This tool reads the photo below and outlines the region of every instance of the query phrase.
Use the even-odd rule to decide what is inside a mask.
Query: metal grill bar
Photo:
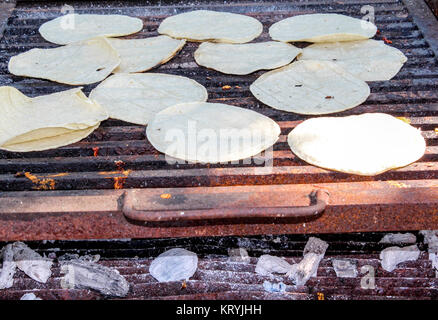
[[[410,58],[399,74],[390,81],[370,83],[371,95],[363,105],[336,115],[340,116],[370,112],[384,112],[408,118],[415,127],[421,128],[427,144],[426,155],[415,164],[373,177],[363,177],[328,171],[308,165],[293,155],[286,142],[286,136],[295,126],[309,117],[274,110],[257,101],[249,92],[249,86],[262,72],[257,72],[248,76],[233,76],[198,67],[193,59],[193,53],[199,44],[189,43],[173,60],[153,71],[187,76],[196,80],[208,88],[209,101],[226,103],[251,109],[270,117],[279,123],[283,133],[275,147],[272,171],[254,162],[229,165],[169,164],[146,140],[144,127],[115,120],[107,120],[91,135],[79,143],[43,152],[15,153],[0,151],[0,218],[10,227],[0,230],[0,239],[45,239],[73,237],[144,237],[159,237],[176,234],[183,236],[195,231],[203,235],[212,234],[308,232],[334,232],[409,229],[438,226],[436,216],[438,167],[438,136],[435,130],[438,126],[438,61],[436,55],[436,41],[431,37],[438,27],[427,23],[429,17],[412,8],[412,1],[387,0],[359,1],[325,1],[264,3],[244,1],[230,4],[216,1],[186,5],[183,1],[170,2],[159,6],[152,2],[77,2],[71,3],[78,13],[120,13],[139,17],[144,20],[144,30],[129,37],[138,38],[157,35],[156,29],[163,18],[175,13],[202,8],[248,14],[257,18],[264,24],[264,33],[257,41],[268,40],[267,29],[273,23],[292,15],[317,12],[334,12],[360,17],[363,4],[370,4],[374,7],[379,31],[376,39],[388,38]],[[222,187],[229,188],[228,194],[233,194],[238,186],[245,192],[254,192],[263,196],[255,203],[265,207],[264,201],[274,195],[279,198],[272,202],[273,207],[281,206],[282,198],[277,195],[279,188],[286,193],[296,192],[302,195],[321,185],[338,195],[327,209],[328,217],[308,223],[306,227],[292,222],[272,228],[266,223],[244,228],[240,226],[217,226],[163,229],[128,225],[120,214],[120,190],[109,190],[117,187],[136,188],[151,201],[155,201],[161,192],[181,194],[192,197],[223,193]],[[61,3],[19,2],[7,22],[0,43],[0,85],[12,85],[30,96],[54,93],[71,87],[47,81],[13,76],[7,72],[7,63],[11,56],[34,47],[54,47],[41,38],[37,30],[41,23],[60,15]],[[19,201],[34,203],[45,201],[46,206],[41,208],[18,205]],[[74,195],[82,197],[80,208],[69,204],[68,199]],[[190,207],[194,200],[188,199],[171,208],[177,210]],[[79,210],[89,218],[80,220],[68,214]],[[344,215],[358,219],[348,225],[341,220]],[[363,199],[349,194],[352,190],[361,190]],[[211,200],[205,209],[216,207],[217,201]],[[86,203],[88,194],[99,204]],[[83,89],[87,94],[96,85],[88,85]],[[377,222],[370,224],[377,211],[380,215]],[[70,223],[73,230],[67,234],[64,228]],[[222,85],[232,85],[232,90],[222,90]],[[56,228],[51,224],[60,221],[62,228]],[[103,227],[95,227],[102,218]],[[376,200],[375,192],[384,195]],[[55,211],[57,216],[43,215]],[[335,221],[341,222],[341,226],[335,226]],[[304,199],[296,196],[298,203]],[[111,202],[102,205],[103,200]],[[32,232],[27,231],[32,224]]]
[[[267,253],[285,258],[289,263],[300,262],[307,237],[302,235],[288,235],[276,236],[204,238],[102,241],[80,241],[30,242],[30,246],[41,254],[60,257],[64,254],[98,254],[102,257],[98,264],[117,269],[131,285],[131,289],[126,299],[282,299],[315,300],[322,296],[327,300],[362,299],[409,299],[436,300],[438,296],[438,280],[426,253],[422,253],[417,261],[411,261],[400,264],[398,268],[390,273],[382,269],[379,259],[379,252],[389,245],[379,243],[383,233],[318,235],[322,239],[328,242],[329,246],[325,256],[318,268],[317,277],[313,277],[303,286],[293,286],[287,277],[279,275],[271,277],[255,274],[255,266],[259,256]],[[166,250],[175,247],[182,247],[197,253],[199,257],[198,269],[183,289],[182,282],[158,283],[149,273],[149,268],[152,258]],[[31,292],[43,299],[102,299],[99,294],[92,291],[78,289],[62,290],[60,281],[62,276],[58,263],[52,268],[53,274],[46,284],[37,283],[21,272],[17,274],[12,288],[0,291],[0,299],[19,299],[24,293]],[[358,276],[353,278],[337,278],[330,259],[352,258],[357,264]],[[227,249],[237,247],[246,248],[251,258],[248,262],[243,263],[228,261]],[[360,273],[361,266],[372,266],[375,271],[375,289],[361,288],[361,280],[364,275]],[[286,285],[286,293],[271,293],[263,291],[264,280],[276,283],[283,281]],[[418,247],[423,251],[427,248],[417,233]]]

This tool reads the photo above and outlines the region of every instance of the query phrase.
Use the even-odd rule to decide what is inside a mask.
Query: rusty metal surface
[[[127,219],[139,222],[174,222],[206,220],[222,220],[226,219],[242,221],[247,219],[274,218],[284,219],[297,218],[313,218],[322,213],[326,208],[329,201],[329,193],[323,190],[317,189],[308,194],[311,203],[307,206],[295,206],[292,202],[288,206],[278,207],[240,207],[233,203],[227,207],[205,208],[191,208],[185,211],[177,210],[161,210],[139,209],[136,206],[136,194],[135,190],[125,191],[122,200],[122,212]],[[168,200],[172,198],[172,194],[168,193],[163,193],[160,198],[164,200]],[[145,206],[149,206],[148,202]]]
[[[313,218],[301,219],[241,219],[237,221],[224,219],[216,221],[203,220],[188,222],[135,224],[126,220],[121,211],[123,190],[65,191],[54,191],[14,192],[5,197],[0,197],[1,221],[0,240],[40,240],[59,239],[138,238],[182,237],[220,235],[241,235],[299,233],[327,233],[434,229],[438,224],[438,180],[409,180],[402,183],[394,181],[319,184],[315,186],[330,192],[330,202],[323,214]],[[307,184],[291,184],[285,185],[218,187],[136,189],[136,198],[140,203],[148,204],[150,209],[159,211],[196,208],[247,207],[286,206],[292,202],[299,206],[308,204],[307,196],[315,187]],[[171,194],[171,198],[163,199],[162,194]]]
[[[245,237],[220,237],[144,240],[94,241],[75,241],[29,242],[30,246],[41,254],[52,257],[59,257],[67,253],[74,254],[101,255],[100,264],[117,269],[130,284],[131,288],[126,299],[216,299],[262,299],[315,300],[319,299],[332,300],[361,299],[377,300],[384,299],[411,299],[434,300],[438,299],[438,279],[426,252],[427,248],[420,235],[416,234],[419,248],[423,251],[417,261],[402,262],[393,272],[384,271],[380,265],[379,252],[390,245],[378,243],[384,234],[380,233],[317,235],[329,244],[326,254],[318,269],[317,277],[312,277],[304,286],[294,286],[286,276],[277,275],[272,277],[255,274],[256,259],[264,253],[285,258],[290,263],[299,262],[308,237],[303,235],[293,235]],[[54,263],[53,274],[46,284],[39,283],[27,277],[20,271],[16,274],[13,287],[6,290],[0,290],[0,299],[19,299],[23,294],[32,292],[41,299],[110,299],[95,292],[81,289],[62,289],[60,283],[62,275],[58,263]],[[158,283],[149,273],[149,266],[153,258],[164,251],[175,247],[182,247],[197,253],[199,257],[198,270],[185,285],[181,282]],[[333,258],[349,258],[356,262],[358,267],[358,276],[353,278],[337,278],[331,262]],[[231,262],[227,256],[228,248],[245,248],[251,257],[249,262]],[[371,266],[375,271],[375,289],[361,287],[361,281],[365,274],[360,273],[361,266]],[[263,291],[263,281],[275,283],[282,282],[286,284],[286,293],[274,293]]]
[[[128,38],[155,36],[160,21],[170,14],[201,8],[243,13],[256,17],[264,24],[264,32],[256,41],[268,40],[267,28],[273,23],[292,15],[317,12],[337,12],[360,18],[362,5],[370,4],[374,7],[379,33],[375,39],[388,39],[410,59],[395,78],[389,81],[370,83],[371,95],[363,105],[337,115],[359,114],[365,112],[384,112],[407,118],[413,126],[421,128],[427,144],[426,155],[417,163],[373,177],[364,177],[329,171],[308,165],[293,155],[286,142],[286,136],[295,126],[308,117],[272,109],[258,102],[249,92],[249,86],[262,72],[256,72],[248,76],[225,75],[196,65],[192,55],[198,44],[190,43],[172,60],[153,71],[188,76],[206,86],[211,102],[222,102],[251,109],[271,117],[281,126],[282,135],[274,147],[273,168],[266,168],[256,162],[227,165],[199,165],[190,164],[170,165],[146,140],[144,127],[115,120],[107,120],[87,138],[76,144],[44,152],[16,153],[0,151],[0,240],[33,239],[64,239],[190,236],[249,234],[261,234],[341,232],[438,228],[437,208],[438,150],[438,64],[433,40],[426,29],[427,16],[417,17],[409,3],[396,0],[352,1],[298,1],[260,2],[242,1],[227,3],[216,1],[187,3],[179,1],[162,3],[134,1],[70,2],[78,13],[120,13],[143,18],[144,30]],[[259,221],[235,223],[225,220],[192,224],[182,223],[178,226],[130,224],[122,215],[120,196],[128,187],[138,190],[153,210],[212,209],[228,206],[277,207],[291,204],[308,205],[306,196],[313,188],[325,188],[333,196],[325,213],[316,219],[305,221]],[[12,76],[7,71],[7,62],[11,56],[35,47],[54,47],[42,39],[37,30],[42,23],[61,14],[61,3],[32,2],[18,2],[0,41],[0,85],[12,85],[30,96],[46,94],[70,88],[50,81]],[[172,194],[170,201],[160,198],[161,194]],[[87,95],[95,85],[84,86]],[[223,85],[230,85],[232,90],[222,90]]]

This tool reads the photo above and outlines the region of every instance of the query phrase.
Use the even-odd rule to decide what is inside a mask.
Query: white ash
[[[128,294],[129,288],[129,284],[124,277],[120,274],[118,270],[97,264],[97,263],[83,259],[75,259],[71,260],[67,260],[61,261],[61,273],[65,274],[61,281],[61,287],[64,289],[73,289],[73,288],[94,290],[108,296],[124,297]]]
[[[324,256],[326,251],[328,247],[328,243],[318,238],[314,237],[310,237],[307,242],[306,244],[303,252],[303,256],[304,256],[309,253],[313,253],[322,255]]]
[[[0,272],[0,289],[4,289],[12,287],[14,282],[14,277],[13,279],[16,269],[16,264],[13,259],[14,253],[13,254],[12,244],[7,244],[2,250],[0,256],[2,259],[2,268]]]
[[[388,233],[381,239],[379,243],[386,244],[415,244],[417,240],[415,235],[411,233]]]
[[[337,276],[337,277],[344,278],[353,278],[357,277],[358,272],[357,269],[357,261],[352,259],[332,259],[332,264],[334,269]]]
[[[20,299],[21,300],[42,300],[42,299],[38,297],[33,293],[27,293],[23,295]]]
[[[261,275],[269,275],[275,273],[284,274],[288,272],[290,270],[291,266],[287,261],[281,258],[275,256],[267,255],[262,255],[259,259],[256,266],[255,272]]]
[[[12,244],[12,248],[14,253],[14,260],[16,263],[17,267],[21,270],[28,276],[36,281],[43,283],[46,283],[48,279],[51,275],[51,268],[53,263],[51,259],[46,258],[42,256],[30,248],[25,244],[21,242],[16,242]]]
[[[75,254],[67,253],[59,257],[58,258],[58,262],[64,262],[70,260],[74,260],[78,259],[84,261],[92,262],[96,263],[100,260],[100,256],[99,254],[93,255],[86,255],[80,256],[79,254]]]
[[[161,254],[156,258],[152,262],[149,269],[150,274],[157,280],[160,282],[187,280],[196,272],[198,263],[198,258],[196,254],[185,249],[179,248],[173,248]]]
[[[325,255],[313,253],[307,253],[304,257],[299,263],[293,264],[288,272],[287,271],[287,276],[293,281],[295,285],[300,286],[305,285],[308,280],[312,277],[317,276],[317,270],[320,262]]]
[[[250,258],[246,249],[242,248],[234,248],[228,250],[229,260],[233,262],[249,262],[250,260]]]
[[[420,251],[416,245],[411,245],[413,246],[403,247],[404,248],[393,246],[395,247],[390,247],[385,249],[380,253],[380,257],[382,268],[388,272],[392,272],[397,266],[399,264],[406,261],[410,261],[417,260],[420,254]]]

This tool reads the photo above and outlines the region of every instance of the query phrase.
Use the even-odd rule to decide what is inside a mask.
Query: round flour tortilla
[[[248,16],[225,12],[220,12],[204,10],[198,10],[171,16],[163,20],[158,29],[158,32],[179,39],[184,38],[193,41],[208,41],[228,43],[246,43],[256,38],[262,33],[263,25],[256,19]]]
[[[78,42],[60,47],[48,49],[33,49],[18,55],[11,58],[8,65],[9,72],[15,75],[22,76],[46,79],[57,82],[73,85],[91,84],[105,79],[120,63],[120,59],[117,52],[104,37],[99,37],[94,39]]]
[[[175,56],[183,47],[185,44],[185,40],[181,40],[173,39],[167,36],[159,36],[145,39],[108,39],[108,40],[115,50],[119,53],[121,61],[120,65],[114,70],[114,73],[126,73],[141,72],[149,70],[161,64],[165,63]]]
[[[108,15],[86,14],[68,14],[47,22],[41,25],[39,31],[43,38],[50,42],[62,45],[93,38],[99,36],[114,37],[128,35],[138,32],[143,28],[143,23],[141,19],[131,17],[122,15]]]
[[[290,63],[302,50],[289,44],[272,41],[268,42],[243,44],[232,44],[214,43],[206,42],[201,44],[194,54],[196,62],[200,65],[205,67],[214,69],[223,73],[241,75],[246,75],[258,70],[278,68]]]
[[[176,104],[190,102],[202,102],[207,100],[208,96],[207,90],[199,83],[191,79],[180,76],[156,73],[147,73],[143,74],[117,74],[110,77],[97,86],[90,94],[90,99],[94,100],[107,110],[109,117],[141,125],[146,125],[159,111]]]
[[[294,154],[308,163],[324,168],[354,174],[371,176],[379,174],[388,170],[405,166],[420,159],[424,154],[426,145],[420,131],[406,123],[390,115],[379,113],[369,113],[344,117],[329,117],[313,118],[300,123],[288,136],[288,142]]]
[[[365,20],[353,18],[348,16],[337,14],[305,14],[291,17],[280,21],[272,25],[268,31],[272,39],[285,42],[330,42],[347,41],[362,40],[371,38],[377,33],[377,27],[372,23]]]
[[[313,44],[305,48],[298,58],[298,60],[324,60],[331,61],[343,68],[353,75],[362,80],[367,81],[384,81],[389,80],[397,74],[407,60],[406,56],[399,50],[393,47],[386,45],[383,41],[369,40],[361,40],[359,41],[328,43],[323,43]]]
[[[146,132],[150,143],[159,151],[171,157],[191,162],[212,163],[222,163],[244,159],[254,156],[273,145],[277,140],[280,134],[280,128],[274,121],[269,118],[251,110],[218,103],[197,102],[176,105],[159,112],[147,127]]]
[[[267,105],[280,110],[302,114],[320,115],[338,112],[350,109],[364,102],[370,94],[370,89],[366,82],[355,77],[347,72],[342,68],[333,63],[328,61],[302,60],[276,70],[271,71],[266,73],[261,76],[250,86],[250,90],[256,98]]]
[[[102,121],[108,118],[108,114],[102,107],[85,96],[80,88],[73,89],[39,97],[29,98],[13,87],[0,87],[0,111],[3,115],[0,119],[0,149],[19,151],[32,151],[48,149],[71,143],[79,140],[91,133]]]

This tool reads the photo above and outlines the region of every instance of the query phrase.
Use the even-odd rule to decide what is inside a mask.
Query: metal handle
[[[313,190],[309,196],[311,201],[309,206],[273,207],[246,207],[201,209],[177,210],[150,211],[146,210],[138,210],[133,207],[133,196],[131,192],[126,191],[123,198],[123,202],[122,211],[125,216],[131,220],[145,222],[159,222],[204,220],[248,218],[287,218],[308,217],[315,216],[324,211],[328,203],[329,195],[327,191],[321,190]]]

